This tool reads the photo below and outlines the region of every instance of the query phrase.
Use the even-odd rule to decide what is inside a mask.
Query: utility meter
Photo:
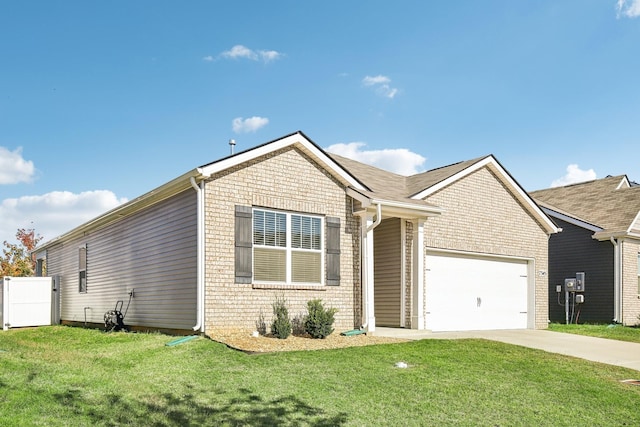
[[[570,292],[575,292],[576,290],[576,282],[577,282],[576,278],[566,278],[565,281],[565,291]]]
[[[585,273],[583,272],[579,272],[577,273],[576,274],[576,282],[575,291],[578,292],[584,292],[585,290]]]

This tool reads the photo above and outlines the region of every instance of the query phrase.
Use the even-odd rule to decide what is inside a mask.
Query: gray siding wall
[[[391,326],[396,327],[400,326],[401,310],[401,293],[402,279],[401,270],[402,266],[401,227],[399,218],[391,218],[382,221],[380,225],[374,229],[374,297],[376,324],[380,326]]]
[[[197,225],[196,192],[190,189],[133,215],[94,231],[84,237],[62,242],[47,251],[48,275],[61,275],[61,317],[63,321],[84,322],[86,317],[86,322],[103,323],[104,312],[114,309],[117,300],[124,300],[123,312],[127,307],[129,291],[136,290],[125,318],[125,325],[155,328],[190,329],[196,322],[197,257]],[[87,244],[87,293],[80,293],[78,289],[78,247]]]
[[[613,268],[614,254],[613,245],[609,242],[602,242],[592,239],[593,232],[557,219],[554,220],[563,231],[550,237],[549,248],[549,317],[552,322],[565,322],[565,306],[558,304],[558,295],[556,291],[556,285],[564,285],[564,279],[574,277],[576,272],[585,272],[585,290],[584,294],[585,302],[580,308],[579,323],[590,322],[611,322],[613,318],[613,287],[614,273]],[[564,291],[560,296],[560,302],[564,304]]]

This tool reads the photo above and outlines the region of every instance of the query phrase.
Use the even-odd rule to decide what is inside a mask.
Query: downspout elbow
[[[382,220],[382,216],[381,211],[382,211],[382,207],[380,203],[376,203],[376,218],[374,222],[375,223],[373,223],[367,227],[366,232],[369,232],[375,228],[380,224]]]

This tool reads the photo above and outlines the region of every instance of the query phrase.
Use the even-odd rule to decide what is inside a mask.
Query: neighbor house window
[[[79,289],[78,287],[80,293],[87,293],[87,249],[86,245],[79,248],[79,266],[78,271],[79,271],[78,275],[79,279]]]
[[[323,251],[323,222],[322,217],[258,209],[253,209],[253,277],[255,281],[293,283],[307,283],[318,284],[322,283]]]

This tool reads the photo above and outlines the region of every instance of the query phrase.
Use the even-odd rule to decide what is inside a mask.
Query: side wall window
[[[79,289],[78,287],[80,293],[87,293],[87,247],[86,245],[79,248],[79,265],[78,269],[79,285]]]

